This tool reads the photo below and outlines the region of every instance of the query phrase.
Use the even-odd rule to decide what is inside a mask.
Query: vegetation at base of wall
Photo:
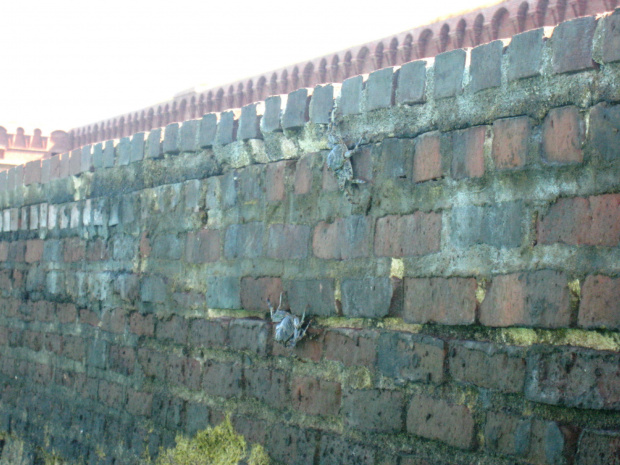
[[[154,465],[236,465],[243,461],[249,465],[268,465],[270,461],[269,457],[261,445],[255,443],[248,452],[248,446],[243,436],[236,433],[228,415],[225,420],[218,426],[200,431],[192,439],[180,435],[176,437],[176,447],[161,451],[159,456]],[[149,459],[146,463],[152,463]]]

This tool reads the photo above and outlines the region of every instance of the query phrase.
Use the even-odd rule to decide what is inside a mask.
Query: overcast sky
[[[142,108],[168,99],[182,90],[200,85],[217,86],[403,31],[453,13],[496,2],[491,0],[444,0],[419,6],[420,2],[383,1],[377,2],[318,0],[297,2],[274,0],[233,1],[159,0],[3,0],[0,4],[0,42],[2,46],[0,80],[0,124],[12,131],[22,125],[29,134],[37,126],[47,133],[55,129],[68,129]]]

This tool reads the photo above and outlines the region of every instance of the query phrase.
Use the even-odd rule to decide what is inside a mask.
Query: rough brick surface
[[[453,148],[452,153],[451,174],[453,178],[459,179],[483,176],[485,171],[484,162],[484,145],[487,129],[485,125],[452,132],[452,144]]]
[[[462,83],[464,70],[465,66],[466,54],[465,50],[459,49],[439,54],[435,58],[435,85],[434,96],[438,99],[455,96],[462,91]]]
[[[558,163],[579,163],[583,161],[583,152],[582,147],[585,136],[585,128],[583,119],[576,107],[562,107],[551,110],[544,121],[543,128],[543,143],[544,157],[547,162]]]
[[[240,224],[233,225],[227,228],[225,235],[224,252],[225,256],[230,259],[237,258],[257,258],[263,255],[263,238],[265,229],[263,223],[255,222],[254,223]]]
[[[443,370],[445,352],[444,341],[430,337],[394,332],[380,334],[377,347],[377,366],[379,371],[401,383],[408,381],[430,382],[438,384],[444,379]]]
[[[362,94],[363,86],[364,85],[362,76],[356,76],[351,78],[350,78],[343,81],[341,89],[341,93],[339,103],[339,108],[343,115],[350,115],[359,114],[361,111]]]
[[[443,324],[473,324],[475,317],[476,303],[476,280],[467,278],[405,278],[404,311],[404,320],[413,323],[426,323],[431,322]]]
[[[620,144],[620,105],[609,105],[606,103],[601,103],[591,109],[588,136],[589,145],[605,162],[612,162],[620,157],[617,148]],[[619,18],[620,15],[614,15]]]
[[[238,140],[261,139],[262,135],[260,131],[260,117],[257,113],[256,108],[256,104],[251,104],[243,107],[239,121],[239,128],[237,134]]]
[[[422,103],[425,97],[426,81],[426,60],[413,61],[415,62],[405,63],[398,72],[397,87],[395,99],[397,104],[407,104]]]
[[[441,153],[440,134],[437,132],[430,132],[422,135],[416,138],[415,147],[413,171],[413,178],[415,182],[420,182],[439,178],[443,176]]]
[[[350,279],[343,279],[341,284],[342,302],[342,311],[345,316],[353,318],[358,317],[379,318],[384,316],[388,313],[392,296],[392,284],[390,279],[386,277],[378,277],[374,278]]]
[[[268,298],[276,308],[279,301],[280,295],[283,291],[281,279],[279,278],[262,277],[260,278],[245,277],[241,279],[241,304],[244,309],[251,310],[267,311],[269,308],[267,303]]]
[[[310,103],[309,110],[309,117],[311,122],[315,124],[329,124],[334,104],[334,87],[330,84],[322,86],[315,86]]]
[[[542,244],[552,244],[557,242],[572,245],[586,245],[616,247],[620,242],[620,223],[618,219],[620,212],[620,193],[589,197],[561,198],[551,205],[547,212],[540,216],[537,227],[538,242]]]
[[[474,93],[492,87],[499,87],[501,83],[501,64],[504,46],[502,41],[498,40],[476,47],[471,52],[471,63],[470,67],[471,81],[470,85]]]
[[[307,257],[310,243],[310,227],[306,225],[274,224],[269,227],[267,250],[267,256],[272,258],[288,260],[303,259]]]
[[[437,399],[422,395],[414,395],[410,401],[407,416],[407,431],[412,434],[434,440],[439,440],[453,446],[464,449],[471,449],[474,445],[475,440],[474,431],[474,421],[472,413],[466,406],[451,403],[441,399]]]
[[[370,74],[366,83],[366,110],[370,111],[383,108],[389,108],[394,102],[394,73],[393,68],[384,68],[379,70],[375,71]]]
[[[563,273],[550,270],[542,270],[529,273],[504,275],[494,277],[492,281],[480,308],[480,323],[489,326],[532,326],[552,328],[567,327],[571,322],[570,293],[568,286],[568,277]]]
[[[612,278],[601,275],[596,275],[587,277],[581,291],[581,297],[579,309],[579,326],[587,328],[597,328],[620,329],[620,278]]]
[[[196,232],[190,232],[187,237],[185,251],[185,258],[188,263],[205,263],[218,261],[220,257],[220,232],[217,230],[211,230],[206,229]]]
[[[297,280],[285,281],[283,285],[286,293],[291,310],[295,314],[300,315],[305,312],[308,315],[315,315],[328,316],[334,314],[336,310],[334,296],[334,279],[327,279],[305,280],[301,279]]]
[[[370,251],[370,230],[371,226],[369,217],[361,216],[351,216],[346,218],[338,219],[332,223],[321,222],[315,227],[313,237],[313,250],[316,257],[320,258],[341,260],[368,256]]]
[[[620,447],[620,433],[612,431],[601,431],[585,430],[579,439],[578,452],[576,462],[577,465],[614,465],[618,463]]]
[[[540,74],[544,41],[544,30],[540,28],[518,34],[512,37],[511,41],[508,47],[508,63],[507,76],[509,81],[536,76]]]
[[[340,383],[323,380],[318,378],[306,377],[302,377],[293,380],[291,396],[293,400],[293,407],[309,415],[337,415],[340,409],[341,397],[341,387]]]
[[[524,206],[521,201],[497,203],[491,206],[477,206],[473,205],[453,208],[450,222],[451,230],[451,241],[454,246],[463,248],[470,247],[480,244],[486,244],[498,248],[514,248],[521,245],[525,231],[523,221],[525,214]]]
[[[553,54],[552,59],[554,73],[561,73],[577,71],[595,67],[592,58],[592,42],[596,25],[596,21],[594,17],[590,16],[576,19],[562,23],[555,28],[553,34],[551,42]]]
[[[424,255],[439,251],[440,247],[442,218],[441,214],[417,212],[413,215],[393,216],[388,216],[378,219],[376,224],[374,248],[376,256],[398,257]]]
[[[325,359],[341,362],[346,366],[360,365],[367,366],[371,366],[375,364],[376,356],[376,338],[356,330],[330,330],[325,334],[324,341],[324,355]]]
[[[517,117],[498,120],[493,123],[492,157],[496,169],[509,169],[522,167],[527,162],[528,148],[528,144],[531,131],[531,124],[528,117]]]
[[[288,129],[301,127],[309,120],[309,106],[308,89],[299,89],[289,94],[288,97],[286,107],[282,119],[282,125],[283,129]]]
[[[353,428],[365,431],[378,432],[398,432],[403,428],[402,413],[404,406],[404,400],[402,392],[398,391],[393,391],[373,389],[371,390],[358,390],[346,392],[343,396],[342,403],[342,408],[345,421],[348,428]]]

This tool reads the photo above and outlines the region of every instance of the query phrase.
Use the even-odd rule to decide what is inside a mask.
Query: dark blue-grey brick
[[[207,285],[206,300],[209,308],[232,309],[236,309],[241,308],[240,291],[240,279],[237,277],[209,277],[207,280]]]
[[[334,283],[333,279],[303,279],[299,280],[284,281],[284,287],[292,313],[300,315],[306,312],[306,315],[312,315],[329,316],[335,314]]]
[[[147,276],[142,279],[140,290],[141,301],[145,302],[160,303],[165,301],[166,297],[166,285],[164,280],[162,277],[154,276]]]
[[[130,164],[131,159],[131,145],[129,137],[122,137],[118,143],[116,149],[118,165],[122,166]]]
[[[490,206],[463,206],[453,208],[451,218],[451,236],[453,244],[459,247],[468,247],[480,244],[485,244],[500,248],[512,248],[521,246],[524,234],[523,222],[525,211],[522,201],[505,202]]]
[[[234,114],[231,110],[220,114],[220,120],[218,121],[216,135],[215,140],[216,144],[221,145],[226,145],[232,143],[236,138],[237,122],[234,118]]]
[[[471,88],[474,93],[492,87],[499,87],[501,83],[501,65],[503,50],[503,41],[497,40],[490,43],[476,47],[471,52],[471,63],[470,67],[471,81]]]
[[[282,118],[282,127],[285,129],[289,129],[303,127],[308,120],[308,93],[307,89],[303,88],[288,94],[286,108]]]
[[[356,76],[345,80],[342,84],[339,105],[339,109],[343,116],[352,115],[361,113],[361,105],[363,85],[363,80],[362,76]]]
[[[554,30],[551,40],[552,46],[552,58],[553,72],[558,73],[572,72],[594,68],[594,63],[592,57],[592,44],[596,23],[594,16],[590,16],[576,19],[559,24]]]
[[[426,84],[426,66],[427,62],[423,60],[416,61],[404,64],[399,70],[397,80],[398,81],[395,100],[397,104],[408,104],[421,103],[425,101],[424,97]]]
[[[344,279],[341,285],[342,307],[344,315],[348,317],[356,317],[379,318],[388,314],[389,309],[392,296],[392,285],[391,280],[387,277],[378,277],[374,278]]]
[[[157,128],[150,131],[147,142],[146,158],[160,158],[163,154],[161,139],[161,128]]]
[[[144,136],[146,135],[142,132],[133,135],[131,139],[130,156],[130,161],[131,163],[139,161],[144,158],[144,149],[145,141]]]
[[[368,78],[366,85],[366,110],[370,111],[383,108],[388,108],[394,104],[394,85],[395,77],[393,68],[384,68],[371,73]]]
[[[541,28],[515,35],[512,39],[508,47],[507,56],[508,64],[507,75],[508,81],[536,76],[540,74],[542,55],[544,40],[544,30]]]
[[[214,113],[204,114],[200,122],[198,141],[201,148],[209,148],[213,146],[215,142],[215,138],[217,130],[217,117]]]
[[[165,127],[163,145],[163,152],[166,154],[174,154],[178,153],[178,137],[179,127],[178,123],[171,123]]]
[[[310,103],[309,114],[310,112],[310,122],[317,124],[329,124],[334,104],[334,94],[332,85],[329,84],[324,86],[316,86],[313,93]]]
[[[282,129],[281,124],[281,96],[273,96],[265,99],[265,111],[260,123],[260,128],[263,133],[269,133],[283,130]]]
[[[448,52],[442,53],[436,56],[434,67],[434,83],[435,87],[434,92],[435,98],[443,98],[455,96],[461,91],[466,58],[466,50],[458,49]]]
[[[262,135],[260,131],[260,118],[256,110],[256,103],[247,105],[242,108],[241,115],[239,121],[239,128],[237,134],[237,140],[262,139]]]
[[[179,132],[178,145],[178,150],[181,152],[192,152],[197,150],[197,134],[199,127],[200,121],[196,120],[190,120],[184,122],[181,127]]]
[[[385,332],[380,334],[377,352],[377,367],[385,375],[400,383],[411,381],[431,382],[437,384],[441,383],[443,379],[443,367],[445,355],[445,344],[442,340],[428,336],[394,332]]]
[[[230,259],[239,258],[260,258],[263,254],[264,223],[258,222],[230,225],[226,231],[224,249],[226,258]]]

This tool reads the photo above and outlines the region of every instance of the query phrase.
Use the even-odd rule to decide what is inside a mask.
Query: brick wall
[[[177,432],[192,433],[231,414],[235,427],[251,441],[262,443],[277,464],[611,464],[620,462],[620,161],[619,12],[601,18],[585,17],[561,24],[552,31],[535,30],[514,37],[510,44],[497,42],[349,79],[341,85],[304,89],[255,105],[92,146],[0,173],[0,429],[5,437],[22,438],[32,447],[31,460],[44,451],[87,463],[130,463],[173,443]],[[352,159],[355,177],[366,180],[347,199],[326,167],[327,122],[334,107],[344,116],[339,131],[351,146],[363,135],[364,143]],[[291,350],[274,342],[265,299],[277,301],[282,291],[292,312],[312,317],[310,335]]]

